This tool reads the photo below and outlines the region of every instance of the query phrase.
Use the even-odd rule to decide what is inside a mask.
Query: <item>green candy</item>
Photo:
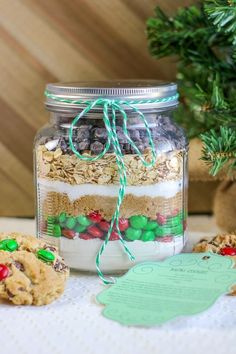
[[[69,229],[73,229],[75,227],[76,223],[76,218],[74,217],[68,217],[66,221],[66,227]]]
[[[79,223],[80,224],[87,227],[87,226],[91,225],[91,221],[85,216],[83,215],[79,215],[77,218],[77,220]]]
[[[147,231],[154,230],[158,225],[159,224],[155,221],[148,221],[144,228],[144,230],[149,230]]]
[[[179,214],[175,216],[168,219],[167,224],[168,225],[164,225],[165,227],[170,228],[170,232],[169,230],[164,233],[168,234],[177,235],[182,235],[183,233],[183,226],[182,213],[179,213]]]
[[[18,243],[15,241],[17,240],[11,239],[6,243],[6,249],[7,251],[12,252],[18,249],[19,247]]]
[[[166,226],[165,227],[161,226],[163,227],[158,226],[154,231],[154,232],[157,238],[158,237],[163,237],[171,234],[172,233],[172,229],[171,228]]]
[[[65,212],[62,212],[59,216],[59,218],[58,219],[60,224],[62,224],[66,221],[67,215]]]
[[[53,236],[53,231],[54,225],[52,224],[48,225],[47,226],[47,235],[49,236]]]
[[[53,236],[56,237],[60,237],[61,235],[61,228],[59,224],[55,224],[53,227]]]
[[[75,232],[80,233],[84,232],[86,230],[87,226],[83,225],[81,225],[77,224],[74,229]]]
[[[40,249],[37,253],[37,257],[43,261],[46,262],[50,262],[50,263],[54,261],[55,260],[55,256],[52,252],[42,249]]]
[[[169,235],[175,235],[173,236],[182,235],[183,233],[183,227],[182,223],[175,226],[165,225],[160,227],[159,225],[154,231],[156,236],[159,237],[163,237]]]
[[[180,224],[176,226],[171,228],[171,233],[176,236],[180,236],[180,235],[182,236],[184,230],[183,229],[183,224]]]
[[[142,232],[141,230],[135,229],[131,227],[129,227],[125,232],[126,237],[130,240],[136,240],[140,239]]]
[[[129,220],[130,222],[131,227],[137,229],[143,229],[146,225],[148,221],[147,217],[146,217],[142,215],[139,215],[135,216],[131,216]]]
[[[182,217],[180,215],[176,215],[178,216],[175,216],[171,218],[170,217],[167,221],[167,224],[169,227],[176,226],[182,223]]]
[[[56,217],[54,216],[48,216],[47,219],[47,224],[51,224],[55,222],[56,221]]]
[[[5,239],[1,241],[0,244],[0,250],[4,250],[5,252],[6,248],[6,245],[9,241],[9,239]]]
[[[150,241],[154,241],[156,237],[155,233],[154,232],[150,230],[151,231],[144,231],[141,238],[143,242],[144,241],[145,242]]]
[[[17,244],[16,240],[12,239],[5,239],[0,242],[0,250],[9,251],[7,252],[12,252],[18,249],[19,247],[18,242]]]

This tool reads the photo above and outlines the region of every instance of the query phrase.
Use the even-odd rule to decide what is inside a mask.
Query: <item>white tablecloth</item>
[[[17,307],[0,303],[0,335],[1,341],[0,354],[109,354],[188,354],[198,354],[202,353],[227,354],[236,353],[236,297],[224,296],[208,311],[193,317],[180,318],[158,327],[148,328],[124,327],[101,316],[102,306],[95,303],[95,295],[104,288],[97,276],[77,273],[70,277],[66,290],[62,297],[53,304],[43,307]],[[215,234],[217,230],[213,219],[208,217],[191,217],[189,221],[190,227],[188,248],[202,236]],[[34,220],[6,219],[0,218],[0,231],[22,231],[30,233],[34,233]]]

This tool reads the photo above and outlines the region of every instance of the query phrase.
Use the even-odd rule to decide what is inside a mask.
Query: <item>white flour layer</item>
[[[139,262],[150,261],[155,261],[162,260],[173,255],[181,252],[184,246],[184,237],[176,237],[170,242],[159,242],[155,241],[145,242],[136,240],[136,241],[126,243],[129,249],[135,257],[135,262],[131,262],[128,257],[119,241],[110,241],[107,246],[101,258],[101,269],[105,272],[123,271],[128,269]],[[44,236],[43,238],[50,243],[54,242],[60,248],[60,253],[70,267],[76,269],[88,271],[96,271],[95,262],[96,256],[102,244],[102,241],[98,239],[87,240],[79,239],[69,240],[63,237],[58,240],[58,239],[48,236]]]
[[[48,192],[54,192],[63,193],[67,194],[70,200],[74,200],[86,195],[95,195],[109,197],[117,197],[119,190],[119,185],[101,185],[93,184],[71,185],[67,183],[59,181],[52,181],[45,179],[38,179],[38,186],[43,195]],[[151,185],[129,186],[126,187],[126,195],[131,194],[137,196],[159,197],[170,198],[175,196],[178,192],[182,190],[182,180],[178,180],[176,181],[169,181],[156,183]]]

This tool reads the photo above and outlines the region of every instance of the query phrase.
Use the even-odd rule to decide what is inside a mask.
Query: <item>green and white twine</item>
[[[114,100],[106,98],[99,98],[93,101],[85,100],[74,100],[62,98],[45,91],[45,95],[49,98],[56,101],[64,103],[80,105],[82,104],[86,106],[73,120],[70,126],[69,135],[69,144],[72,151],[80,160],[93,162],[101,159],[108,151],[111,145],[113,146],[115,156],[118,169],[120,186],[115,210],[105,239],[100,248],[96,257],[96,268],[99,276],[104,284],[111,284],[115,282],[114,278],[107,279],[104,275],[100,268],[101,257],[105,249],[115,225],[119,236],[119,239],[126,253],[131,261],[135,261],[135,257],[132,254],[123,238],[119,228],[119,220],[120,208],[125,195],[125,192],[127,183],[126,168],[117,133],[116,115],[117,111],[123,117],[123,130],[125,137],[139,157],[145,167],[153,167],[156,162],[156,150],[148,124],[143,113],[134,106],[149,103],[165,103],[178,99],[178,94],[164,98],[133,100],[126,101],[124,100]],[[93,157],[80,154],[74,146],[73,139],[73,130],[80,119],[97,106],[103,107],[103,119],[105,127],[107,131],[108,138],[103,151],[99,154]],[[129,135],[127,127],[127,123],[128,119],[127,114],[124,108],[126,106],[137,113],[145,127],[149,139],[149,143],[152,157],[150,162],[147,162],[138,148]]]

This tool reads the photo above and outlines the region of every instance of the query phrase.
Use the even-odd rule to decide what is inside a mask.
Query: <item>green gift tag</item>
[[[162,262],[148,262],[137,265],[130,269],[124,276],[117,278],[117,282],[98,295],[97,299],[100,303],[106,305],[102,315],[108,318],[119,322],[124,325],[134,325],[151,326],[158,325],[175,318],[181,316],[193,315],[206,310],[215,303],[220,296],[229,292],[232,285],[236,284],[236,269],[233,269],[234,263],[231,258],[211,253],[184,253],[169,258]]]

